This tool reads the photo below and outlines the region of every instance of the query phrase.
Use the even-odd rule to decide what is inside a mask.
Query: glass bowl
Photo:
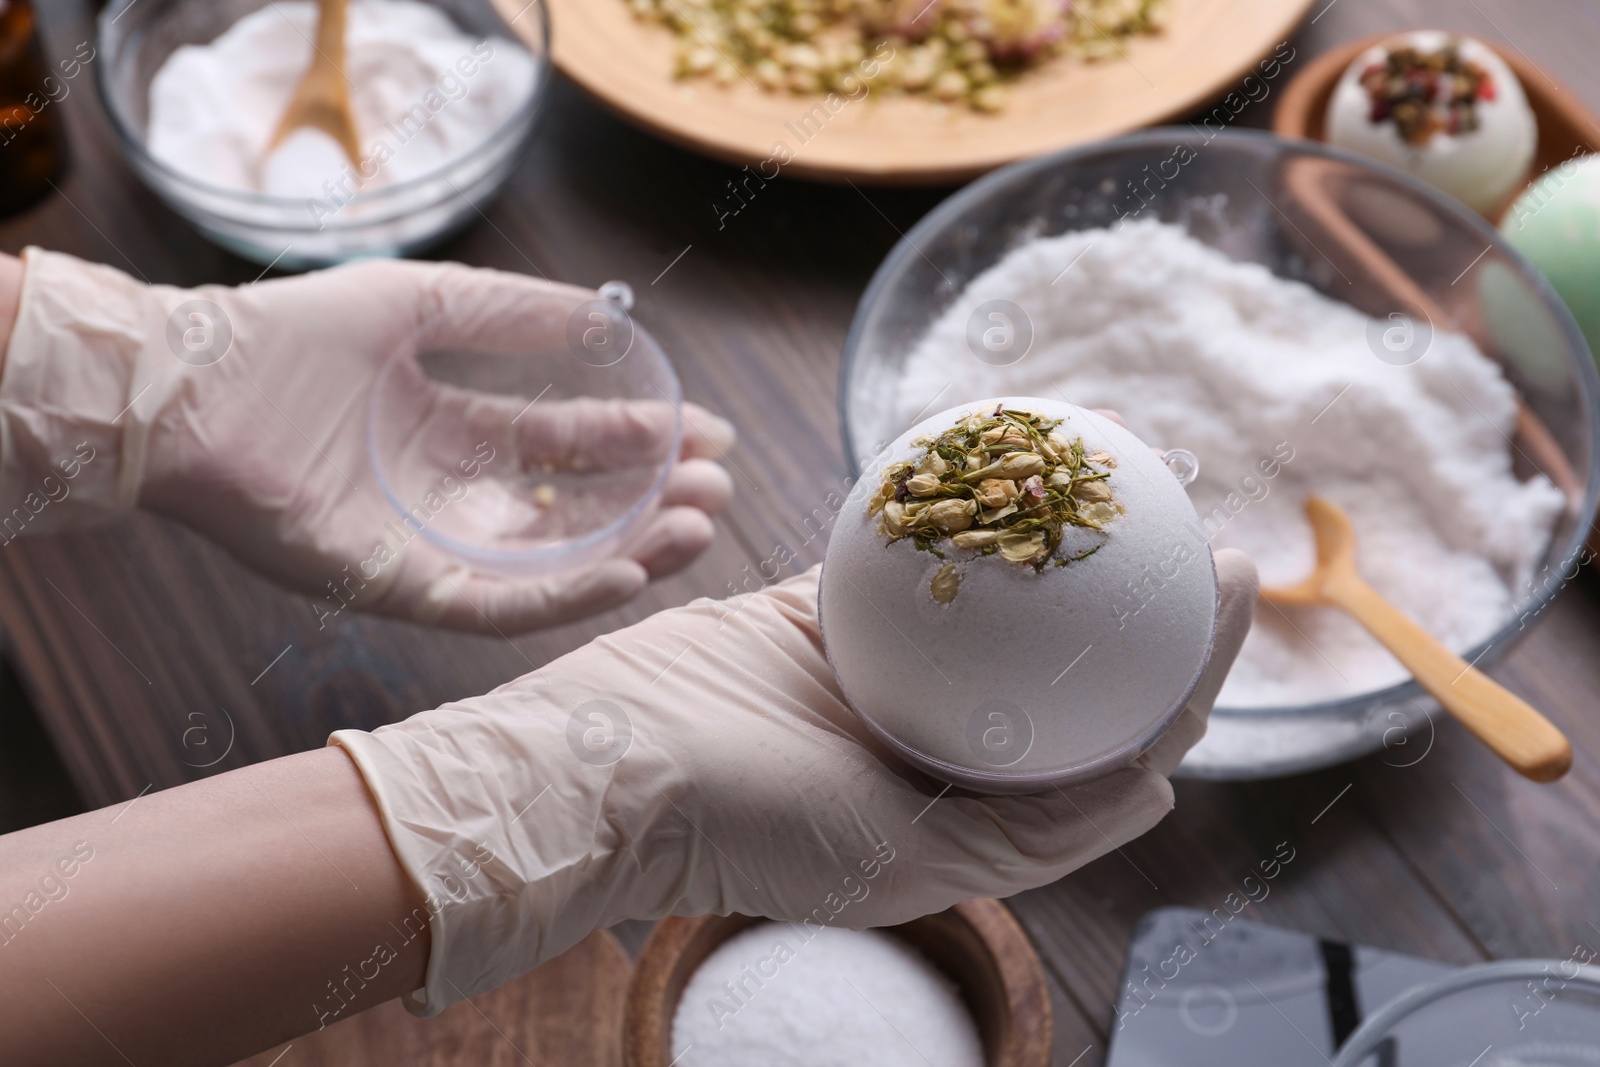
[[[1381,1008],[1352,1033],[1333,1062],[1331,1067],[1600,1067],[1600,968],[1570,960],[1511,960],[1468,967],[1435,981],[1412,988]]]
[[[567,571],[625,550],[655,515],[664,486],[679,454],[683,431],[680,382],[670,361],[653,337],[627,315],[632,293],[622,283],[606,283],[599,298],[575,306],[564,338],[516,351],[439,350],[391,362],[376,381],[367,406],[367,453],[380,489],[396,513],[393,521],[425,539],[473,569],[519,576]]]
[[[1383,319],[1396,310],[1395,287],[1424,295],[1503,368],[1531,416],[1513,454],[1519,477],[1541,470],[1567,492],[1569,507],[1558,523],[1537,580],[1493,638],[1463,654],[1482,668],[1495,662],[1573,574],[1600,497],[1600,376],[1573,319],[1540,275],[1488,225],[1466,208],[1406,175],[1322,145],[1243,130],[1215,132],[1167,127],[1027,161],[992,173],[954,194],[908,232],[879,268],[863,296],[846,340],[840,390],[840,415],[846,455],[856,476],[900,432],[894,400],[906,359],[932,322],[957,300],[969,282],[1019,245],[1035,238],[1114,224],[1128,214],[1186,225],[1193,236],[1237,260],[1255,262]],[[1394,764],[1414,763],[1428,748],[1439,707],[1412,681],[1326,702],[1279,707],[1215,708],[1207,735],[1179,768],[1187,776],[1226,779],[1272,777],[1326,766],[1387,748]],[[1344,228],[1347,244],[1375,246],[1393,265],[1393,275],[1381,281],[1350,261],[1342,273],[1323,253],[1341,254],[1326,236],[1314,242],[1305,232],[1317,220]],[[1152,198],[1132,191],[1157,172],[1172,180]],[[935,406],[946,407],[976,398],[944,393]],[[1456,285],[1473,268],[1479,285]]]
[[[96,79],[103,106],[136,173],[152,191],[211,240],[245,258],[286,269],[307,269],[367,256],[404,256],[421,250],[468,222],[506,180],[542,100],[549,76],[547,11],[542,0],[533,0],[518,19],[524,34],[515,34],[487,0],[432,0],[463,32],[522,48],[532,54],[535,71],[528,97],[479,146],[434,171],[318,205],[315,198],[277,196],[211,184],[183,173],[151,155],[146,145],[150,83],[164,62],[181,45],[209,43],[244,16],[268,5],[268,0],[113,0],[98,17]]]

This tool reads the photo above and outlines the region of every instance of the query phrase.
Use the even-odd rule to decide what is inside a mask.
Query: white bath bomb
[[[1493,49],[1472,38],[1435,30],[1419,30],[1398,36],[1363,52],[1345,71],[1330,98],[1325,121],[1326,140],[1331,144],[1400,168],[1459,199],[1482,214],[1496,210],[1526,180],[1537,146],[1537,123],[1518,79]],[[1415,143],[1407,140],[1390,109],[1376,101],[1362,77],[1383,67],[1396,49],[1411,48],[1423,53],[1438,53],[1453,45],[1464,63],[1473,64],[1488,76],[1477,96],[1453,117],[1449,108],[1452,77],[1419,78],[1417,92],[1426,96],[1429,112],[1441,128]]]
[[[988,792],[1027,792],[1110,773],[1147,750],[1180,712],[1209,658],[1219,602],[1210,548],[1186,492],[1158,455],[1127,430],[1104,417],[1066,403],[1028,397],[977,401],[933,416],[909,430],[884,451],[854,486],[836,521],[820,578],[819,609],[825,648],[847,698],[867,726],[908,761],[944,780]],[[1054,433],[1114,457],[1107,481],[1122,511],[1099,531],[1075,528],[1057,556],[1063,559],[1095,547],[1094,553],[1063,565],[1034,566],[937,543],[945,559],[919,549],[909,537],[891,543],[868,508],[889,465],[920,460],[928,450],[913,441],[942,434],[970,415],[992,413],[998,405],[1063,420]],[[942,604],[932,594],[933,579],[948,561],[961,579],[954,598]]]

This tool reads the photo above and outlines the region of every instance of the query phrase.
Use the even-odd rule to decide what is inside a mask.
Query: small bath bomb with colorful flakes
[[[1397,36],[1362,53],[1345,71],[1329,99],[1324,132],[1329,143],[1405,170],[1487,215],[1497,211],[1526,180],[1537,146],[1537,123],[1518,79],[1497,53],[1476,39],[1443,31],[1421,30]]]

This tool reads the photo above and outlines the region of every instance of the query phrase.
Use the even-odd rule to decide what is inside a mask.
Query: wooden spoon
[[[327,134],[339,144],[353,165],[359,165],[361,150],[349,101],[349,84],[344,72],[346,24],[348,0],[319,0],[319,21],[310,65],[296,89],[272,139],[270,148],[277,148],[293,130],[304,127],[317,129]]]
[[[1317,563],[1311,575],[1295,586],[1261,589],[1261,595],[1274,604],[1336,606],[1350,613],[1412,673],[1418,683],[1514,769],[1534,781],[1551,782],[1563,776],[1572,764],[1572,748],[1566,737],[1535,709],[1461,659],[1385,599],[1360,576],[1355,563],[1355,535],[1348,516],[1330,501],[1311,495],[1304,506],[1315,536]]]

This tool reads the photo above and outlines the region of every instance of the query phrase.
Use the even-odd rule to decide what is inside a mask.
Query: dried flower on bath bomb
[[[985,508],[995,509],[1004,507],[1018,496],[1019,490],[1016,482],[1008,479],[985,479],[977,485],[975,497]]]
[[[932,505],[920,516],[922,522],[946,534],[951,534],[967,529],[972,523],[976,508],[972,502],[946,498]]]
[[[880,515],[879,530],[891,543],[910,537],[918,548],[944,558],[944,547],[1041,569],[1051,560],[1062,567],[1093,552],[1094,548],[1070,557],[1060,554],[1064,534],[1070,526],[1099,531],[1123,512],[1110,481],[1114,460],[1105,451],[1086,454],[1082,439],[1069,439],[1056,432],[1061,422],[1024,410],[1000,409],[991,413],[966,416],[939,436],[919,438],[915,446],[926,450],[916,460],[888,466],[870,505],[870,513]],[[932,579],[930,594],[941,605],[954,601],[960,582],[961,562],[946,560]]]
[[[960,579],[960,575],[954,563],[947,562],[939,570],[934,577],[931,584],[931,593],[934,600],[941,604],[948,604],[953,600],[958,590]]]

